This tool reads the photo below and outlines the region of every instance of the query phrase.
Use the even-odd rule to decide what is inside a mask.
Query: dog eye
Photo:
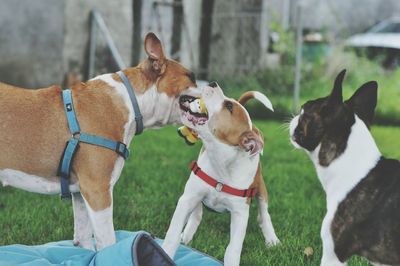
[[[227,108],[230,113],[234,112],[233,111],[233,103],[229,101],[225,101],[225,103],[224,104],[226,108]]]

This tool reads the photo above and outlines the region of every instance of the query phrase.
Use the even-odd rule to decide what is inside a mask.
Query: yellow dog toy
[[[199,140],[198,136],[193,130],[186,126],[181,126],[183,127],[178,128],[178,135],[185,139],[185,142],[189,145],[193,145]],[[190,103],[190,110],[194,113],[200,113],[207,114],[206,105],[205,107],[204,101],[200,98],[201,99],[197,99]]]

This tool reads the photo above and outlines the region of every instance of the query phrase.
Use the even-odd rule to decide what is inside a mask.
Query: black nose
[[[218,87],[218,86],[217,82],[213,81],[211,82],[207,85],[213,88]]]

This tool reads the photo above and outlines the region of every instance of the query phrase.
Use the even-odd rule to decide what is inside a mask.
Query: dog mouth
[[[181,111],[181,115],[184,117],[195,126],[198,125],[204,125],[208,120],[208,114],[203,112],[193,112],[190,107],[190,104],[196,100],[200,99],[199,98],[188,95],[182,95],[179,99],[179,104]]]

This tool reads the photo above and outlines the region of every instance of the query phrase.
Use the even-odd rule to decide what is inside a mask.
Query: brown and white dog
[[[256,198],[259,210],[258,221],[268,246],[277,244],[279,241],[275,233],[268,210],[268,200],[266,187],[261,172],[260,154],[264,144],[261,132],[253,125],[248,113],[242,105],[251,98],[259,99],[266,107],[272,109],[272,105],[266,96],[258,92],[249,92],[243,95],[238,102],[232,99],[225,97],[220,87],[214,82],[203,89],[202,95],[208,114],[207,118],[192,113],[188,107],[188,103],[183,103],[182,110],[182,120],[185,125],[193,129],[199,136],[204,144],[198,159],[198,165],[203,172],[220,182],[216,187],[211,186],[198,177],[195,170],[192,171],[183,194],[179,200],[164,242],[162,247],[172,259],[181,240],[186,244],[190,242],[198,227],[202,216],[202,203],[215,211],[220,212],[228,210],[231,214],[231,225],[230,242],[226,250],[224,258],[224,266],[239,265],[242,247],[245,236],[249,214],[249,197],[233,195],[224,192],[223,187],[228,186],[239,190],[253,189],[257,191]],[[182,237],[180,236],[186,223]]]
[[[354,255],[362,256],[377,265],[400,265],[400,161],[383,157],[378,148],[369,130],[377,102],[377,83],[373,81],[367,82],[358,89],[350,99],[343,101],[342,90],[342,82],[346,71],[342,71],[336,78],[334,88],[329,96],[309,101],[302,106],[301,113],[292,119],[290,126],[290,139],[294,146],[305,150],[310,157],[314,164],[320,181],[326,193],[327,211],[321,227],[321,234],[323,249],[321,265],[326,266],[336,266],[343,265]]]
[[[56,86],[35,90],[28,90],[0,83],[0,126],[0,180],[4,186],[8,185],[28,191],[46,194],[60,194],[60,179],[57,175],[60,159],[63,153],[66,141],[71,137],[64,109],[60,87]],[[89,144],[81,143],[73,162],[70,180],[70,189],[73,194],[74,226],[74,244],[86,248],[93,248],[91,238],[94,233],[97,250],[115,243],[113,222],[113,202],[112,197],[113,187],[119,177],[125,160],[113,151]],[[152,32],[145,36],[144,45],[148,58],[136,67],[129,68],[123,71],[133,86],[143,118],[144,128],[156,128],[173,123],[181,123],[179,103],[179,97],[184,94],[199,95],[193,73],[175,61],[165,58],[161,43]],[[84,83],[77,84],[71,88],[77,117],[82,131],[129,144],[133,137],[136,129],[133,110],[127,90],[116,73],[99,76]]]

